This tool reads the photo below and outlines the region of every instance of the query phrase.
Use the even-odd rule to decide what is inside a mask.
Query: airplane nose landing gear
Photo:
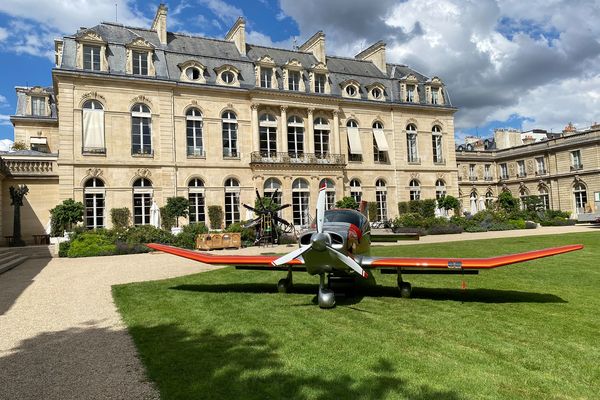
[[[318,295],[318,304],[320,308],[333,308],[335,305],[335,296],[334,291],[326,288],[325,285],[325,274],[321,273],[320,276],[320,283]]]
[[[400,291],[400,296],[403,298],[410,298],[411,296],[411,290],[412,292],[411,284],[402,280],[402,277],[400,273],[398,273],[397,281],[398,287]]]
[[[287,277],[282,279],[278,281],[277,288],[279,293],[289,293],[293,286],[292,275],[291,269],[288,273]]]

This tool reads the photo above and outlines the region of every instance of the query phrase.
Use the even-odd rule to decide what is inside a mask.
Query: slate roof
[[[67,36],[63,39],[63,55],[60,69],[76,69],[76,38],[88,31],[93,31],[102,37],[108,44],[107,56],[110,74],[125,75],[126,45],[136,39],[141,38],[153,45],[155,49],[154,64],[157,76],[147,78],[180,81],[181,71],[178,65],[187,61],[194,60],[206,66],[206,84],[216,84],[216,68],[225,64],[234,65],[240,72],[240,87],[247,89],[256,87],[254,68],[257,60],[266,55],[270,56],[276,64],[275,73],[279,83],[279,90],[284,87],[282,66],[292,59],[298,60],[302,65],[304,70],[302,75],[307,93],[309,89],[308,75],[310,67],[318,63],[312,53],[247,44],[245,56],[240,53],[233,42],[228,41],[168,32],[167,37],[167,44],[161,44],[156,32],[148,29],[129,27],[114,23],[104,22],[94,27],[78,31],[75,35]],[[339,97],[343,95],[340,83],[351,79],[359,82],[361,98],[367,100],[366,86],[379,82],[385,86],[386,102],[399,102],[399,80],[410,74],[415,75],[419,82],[418,89],[421,101],[424,105],[425,83],[430,79],[405,65],[388,64],[386,74],[379,70],[372,62],[343,57],[327,56],[326,63],[329,72],[331,95]],[[449,97],[444,89],[445,105],[450,106]]]

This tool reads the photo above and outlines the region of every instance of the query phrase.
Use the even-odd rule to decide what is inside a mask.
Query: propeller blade
[[[350,257],[343,254],[335,249],[328,246],[328,249],[332,255],[333,255],[364,278],[368,278],[368,272],[365,271],[355,260]]]
[[[260,217],[250,221],[244,225],[244,228],[249,228],[253,227],[257,225],[261,219]]]
[[[258,189],[255,189],[255,190],[257,197],[258,201],[262,204],[261,197],[259,193]]]
[[[311,249],[311,246],[303,246],[273,261],[272,260],[272,265],[275,266],[280,266],[286,264],[302,255],[303,254],[307,251]]]
[[[286,208],[291,206],[291,204],[284,204],[286,205],[282,205],[275,209],[274,212],[278,212]]]
[[[244,207],[249,210],[252,211],[257,214],[260,214],[260,212],[253,207],[250,206],[246,204],[243,204]]]
[[[326,190],[325,192],[326,187],[324,185],[320,190],[318,197],[317,204],[317,216],[316,225],[318,234],[323,232],[323,228],[326,200]]]

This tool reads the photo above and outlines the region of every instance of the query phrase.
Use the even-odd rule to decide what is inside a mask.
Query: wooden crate
[[[241,233],[213,233],[211,234],[201,234],[197,236],[196,241],[196,248],[200,250],[209,250],[229,248],[241,248]]]

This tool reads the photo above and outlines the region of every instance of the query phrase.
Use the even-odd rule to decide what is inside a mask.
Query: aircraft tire
[[[403,298],[411,298],[411,287],[410,283],[406,282],[401,282],[400,285],[400,296]]]
[[[291,284],[287,278],[282,278],[284,279],[280,279],[277,285],[278,292],[281,293],[288,293],[290,290],[292,285]]]

